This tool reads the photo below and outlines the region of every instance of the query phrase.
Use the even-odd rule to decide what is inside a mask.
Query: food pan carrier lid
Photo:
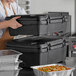
[[[15,47],[28,48],[26,47],[33,48],[40,48],[40,46],[43,47],[41,46],[46,47],[44,45],[46,44],[48,47],[48,44],[55,45],[62,43],[63,43],[63,39],[61,38],[52,38],[48,37],[50,38],[46,38],[36,39],[26,39],[23,41],[19,41],[13,40],[9,42],[7,42],[6,46],[11,47]]]
[[[24,41],[20,42],[17,42],[14,40],[11,41],[6,44],[7,47],[14,47],[19,48],[17,47],[22,48],[32,48],[30,49],[35,48],[43,48],[48,46],[48,43],[52,43],[50,42],[55,43],[55,42],[57,39],[50,39],[52,38],[46,39],[43,38],[39,40],[26,40],[23,42]],[[53,42],[53,41],[54,41],[54,42]]]
[[[15,55],[19,55],[23,54],[17,51],[13,50],[9,49],[11,50],[0,50],[0,56],[4,56]]]
[[[38,19],[36,18],[39,18],[43,20],[48,18],[48,14],[32,14],[28,15],[13,15],[9,17],[6,17],[6,20],[8,20],[14,17],[21,16],[21,18],[17,20],[22,20],[25,21],[23,20],[30,21],[34,21]]]
[[[22,42],[10,41],[12,42],[8,42],[7,45],[7,46],[12,47],[12,46],[16,47],[20,47],[24,48],[27,47],[34,47],[38,48],[38,45],[40,48],[40,46],[45,44],[45,42],[35,42],[37,41],[33,42],[35,41],[29,41],[31,42],[27,41]]]

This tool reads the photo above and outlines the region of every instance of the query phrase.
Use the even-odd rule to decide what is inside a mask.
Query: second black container
[[[63,40],[64,39],[58,39],[57,41],[57,39],[43,40],[43,38],[41,42],[41,40],[39,41],[33,42],[29,42],[23,41],[25,42],[20,42],[12,41],[7,43],[7,49],[12,49],[22,52],[23,54],[24,55],[20,56],[20,59],[23,60],[24,64],[22,67],[29,67],[35,65],[33,66],[38,65],[42,65],[54,63],[60,62],[65,60],[66,56],[66,45],[62,44],[64,43]]]

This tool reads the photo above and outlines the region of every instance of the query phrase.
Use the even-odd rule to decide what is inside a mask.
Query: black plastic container
[[[16,20],[23,25],[23,26],[17,29],[13,29],[9,28],[9,31],[10,35],[14,36],[21,35],[27,35],[38,36],[42,36],[46,35],[55,36],[53,35],[61,36],[67,34],[71,35],[71,17],[68,12],[50,12],[46,14],[39,14],[25,15],[21,15],[20,14],[21,18]],[[8,20],[14,17],[19,16],[17,15],[15,16],[7,17],[6,20]]]
[[[43,15],[39,14],[41,15],[20,15],[21,17],[20,19],[17,19],[18,22],[23,25],[23,26],[17,29],[15,29],[9,28],[9,31],[10,35],[14,36],[21,35],[29,35],[38,36],[43,35],[47,35],[48,25],[48,15],[42,14]],[[7,17],[6,20],[8,20],[14,17],[19,16],[19,15],[17,15],[15,16]]]
[[[68,33],[69,33],[70,36],[71,34],[71,17],[68,12],[50,12],[46,14],[40,14],[36,15],[38,14],[30,15],[21,15],[20,14],[21,18],[16,20],[23,25],[23,26],[17,29],[13,29],[9,28],[9,31],[10,35],[14,36],[19,35],[29,35],[36,36],[51,35],[60,35],[58,36],[64,35]],[[14,17],[19,16],[17,15],[15,16],[7,17],[6,20],[8,20]]]
[[[47,45],[45,42],[44,44],[40,43],[42,44],[34,42],[30,43],[32,42],[28,43],[27,42],[21,43],[17,43],[16,41],[16,45],[14,42],[9,42],[11,43],[7,44],[7,48],[10,49],[14,49],[18,51],[20,51],[24,54],[21,56],[20,55],[20,59],[24,61],[23,62],[26,64],[24,66],[28,67],[35,65],[46,64],[47,64],[48,50]],[[20,46],[20,44],[21,44],[21,45]],[[22,46],[22,44],[23,44],[23,45]],[[22,66],[22,67],[23,67],[23,66]]]
[[[66,45],[62,44],[64,43],[63,40],[64,39],[57,39],[59,40],[55,39],[48,39],[50,40],[46,39],[43,39],[41,40],[30,42],[29,41],[25,42],[27,41],[21,42],[12,41],[7,43],[7,49],[12,49],[22,52],[23,54],[24,55],[20,56],[20,59],[23,60],[24,63],[20,66],[25,67],[29,67],[35,65],[33,66],[38,65],[42,65],[54,63],[61,62],[62,61],[63,63],[66,57],[66,47],[65,49]]]

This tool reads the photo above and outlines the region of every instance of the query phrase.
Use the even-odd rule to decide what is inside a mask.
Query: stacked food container
[[[23,25],[23,26],[17,29],[13,29],[9,28],[9,34],[12,36],[17,36],[13,38],[15,39],[11,41],[6,44],[6,49],[11,49],[16,50],[23,53],[24,54],[20,56],[20,58],[24,63],[23,62],[20,66],[26,71],[29,69],[31,69],[30,66],[42,65],[56,63],[64,62],[66,57],[67,47],[66,43],[68,43],[68,37],[69,37],[71,33],[70,28],[70,20],[71,18],[68,12],[50,12],[46,14],[39,14],[25,15],[21,15],[21,18],[16,20],[18,21],[18,22]],[[8,20],[16,16],[10,16],[12,17],[7,17],[6,20]],[[19,36],[19,35],[22,37],[21,39]],[[66,40],[67,37],[67,42]],[[30,76],[32,75],[27,75]],[[39,76],[41,76],[40,74]]]
[[[54,63],[61,62],[62,61],[63,63],[66,57],[66,46],[63,39],[61,38],[57,39],[59,38],[55,39],[47,38],[41,38],[43,39],[35,40],[26,40],[23,42],[19,42],[12,40],[14,41],[8,42],[7,47],[7,49],[19,50],[18,51],[23,53],[20,57],[20,59],[24,62],[21,64],[21,68],[22,66],[23,68],[37,65],[42,65]],[[52,56],[55,55],[54,57]]]
[[[23,53],[18,52],[14,50],[0,50],[0,76],[18,76],[18,74],[21,69],[20,67],[19,69],[19,63],[22,63],[20,62],[22,61],[18,60],[19,56]]]

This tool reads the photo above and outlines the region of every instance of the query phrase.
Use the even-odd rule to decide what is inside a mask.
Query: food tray
[[[70,76],[71,74],[71,73],[76,69],[72,67],[68,67],[72,69],[69,70],[61,71],[47,72],[44,72],[36,70],[41,67],[50,66],[56,65],[60,65],[65,66],[61,64],[49,64],[47,65],[35,66],[30,67],[33,69],[33,70],[36,76]],[[67,66],[66,65],[66,67],[67,67]]]
[[[20,60],[14,63],[1,63],[0,66],[0,70],[13,70],[18,69],[19,65],[22,61]]]
[[[0,50],[0,63],[6,62],[10,63],[17,62],[19,57],[22,53],[18,52],[14,50]]]
[[[18,76],[19,72],[21,69],[20,67],[20,69],[12,70],[1,70],[0,72],[0,76]]]

